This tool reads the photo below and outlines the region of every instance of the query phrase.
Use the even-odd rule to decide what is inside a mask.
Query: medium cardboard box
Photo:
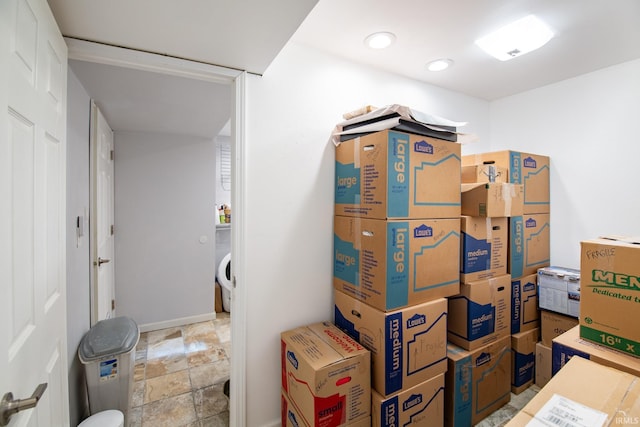
[[[446,371],[447,367],[446,354],[447,326],[447,300],[443,298],[407,307],[396,311],[386,312],[376,309],[338,290],[334,293],[335,309],[335,324],[371,351],[372,375],[372,388],[385,397],[421,383]]]
[[[335,186],[335,215],[356,216],[381,219],[400,218],[452,218],[460,216],[460,163],[461,147],[458,143],[390,130],[385,130],[343,142],[336,147]]]
[[[281,345],[282,387],[306,424],[312,426],[336,426],[353,422],[370,415],[371,405],[370,366],[370,352],[330,322],[321,322],[301,327],[281,333]]]
[[[558,336],[563,334],[578,325],[578,319],[576,318],[544,310],[540,310],[541,322],[541,341],[546,346],[551,347],[553,339]]]
[[[539,308],[548,310],[571,316],[578,318],[580,311],[580,271],[575,269],[552,266],[538,269]]]
[[[511,391],[515,394],[519,394],[533,384],[535,376],[536,362],[536,344],[539,338],[539,329],[532,330],[511,335],[512,362],[511,383]]]
[[[441,427],[444,421],[445,381],[443,373],[413,387],[403,390],[398,393],[386,398],[373,391],[372,396],[372,427],[389,427],[413,425],[424,427]]]
[[[524,214],[543,213],[550,213],[550,160],[548,156],[539,155],[521,152],[507,150],[503,151],[462,156],[462,167],[481,164],[491,162],[497,166],[508,168],[509,183],[522,184],[524,187]]]
[[[640,357],[640,238],[613,237],[595,239],[581,242],[581,283],[582,287],[580,307],[580,337]]]
[[[399,220],[381,220],[336,216],[334,222],[334,286],[336,290],[344,292],[380,310],[388,311],[439,298],[454,295],[459,292],[460,232],[460,218],[451,219]]]
[[[489,218],[462,216],[461,221],[461,246],[460,277],[462,282],[470,282],[507,274],[508,223],[506,218]]]
[[[477,165],[463,166],[461,169],[461,175],[462,183],[484,183],[488,182],[507,183],[509,182],[508,177],[508,169],[504,167],[501,167],[494,164],[481,164]]]
[[[539,327],[539,315],[536,282],[537,275],[533,274],[522,278],[512,279],[511,286],[511,294],[512,298],[511,305],[511,334],[515,334],[534,329]]]
[[[509,229],[509,257],[508,270],[513,278],[517,278],[527,276],[532,274],[536,274],[538,269],[549,265],[550,255],[550,218],[549,214],[535,214],[530,215],[511,217]]]
[[[462,205],[461,210],[462,215],[489,217],[507,217],[523,215],[523,186],[518,184],[504,183],[482,183],[468,184],[461,184],[461,201]]]
[[[511,278],[508,274],[501,276],[480,281],[461,284],[459,294],[448,299],[448,341],[467,350],[473,350],[510,335],[511,293]]]
[[[493,343],[470,352],[449,343],[448,348],[449,367],[445,377],[445,425],[449,427],[467,427],[476,424],[496,410],[509,402],[511,397],[511,358],[510,337],[508,336]]]
[[[576,355],[619,370],[627,372],[633,375],[640,376],[640,359],[618,351],[609,347],[604,346],[582,339],[579,335],[579,327],[577,326],[555,338],[552,343],[552,372],[554,376],[566,363],[571,358]]]
[[[535,425],[582,426],[619,426],[636,425],[640,423],[640,378],[581,358],[574,358],[538,392],[520,412],[505,425],[509,427],[520,427],[525,426],[535,419]]]
[[[536,343],[536,353],[535,376],[535,384],[539,387],[544,387],[552,377],[552,349],[541,342]]]
[[[298,410],[290,400],[285,391],[281,390],[281,422],[282,427],[317,427],[307,424],[306,422],[300,414]],[[371,417],[368,416],[352,423],[340,425],[346,427],[371,427]]]

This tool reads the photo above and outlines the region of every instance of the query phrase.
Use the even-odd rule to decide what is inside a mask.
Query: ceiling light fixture
[[[482,48],[486,52],[492,56],[502,61],[510,60],[515,57],[520,56],[539,48],[548,42],[554,35],[547,25],[533,15],[529,15],[503,27],[475,41],[475,44]]]
[[[373,49],[383,49],[389,46],[395,41],[396,37],[393,33],[387,32],[378,32],[369,35],[365,39],[365,44],[369,47]]]
[[[436,72],[437,71],[441,71],[446,69],[453,65],[453,60],[444,58],[443,59],[439,59],[435,60],[432,61],[427,64],[427,69],[430,71]]]

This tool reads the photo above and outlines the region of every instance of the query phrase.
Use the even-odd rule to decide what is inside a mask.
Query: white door
[[[69,425],[66,340],[65,200],[66,176],[66,101],[67,49],[46,0],[0,0],[0,397],[11,391],[15,398],[29,398],[40,383],[48,385],[36,408],[22,411],[12,417],[9,426],[64,426]]]
[[[93,262],[92,273],[92,308],[91,313],[92,325],[98,321],[114,317],[115,311],[115,276],[114,261],[114,163],[113,159],[114,147],[114,141],[113,132],[99,108],[92,101],[91,127],[92,131],[91,144],[91,170],[92,182],[91,195],[92,199],[91,222],[92,258]]]

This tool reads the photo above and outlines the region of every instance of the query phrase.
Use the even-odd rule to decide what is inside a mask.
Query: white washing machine
[[[229,224],[228,226],[217,226],[216,231],[216,276],[217,282],[221,285],[222,295],[222,306],[225,311],[230,312],[231,307],[231,291],[232,287],[231,276],[231,251],[230,239],[231,233]]]

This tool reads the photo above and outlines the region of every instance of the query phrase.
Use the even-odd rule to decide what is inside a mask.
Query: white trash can
[[[133,389],[133,377],[135,362],[135,348],[139,339],[139,330],[137,324],[131,319],[127,317],[118,317],[97,322],[86,334],[80,342],[78,351],[79,359],[84,365],[88,390],[89,410],[92,415],[105,410],[112,409],[121,411],[124,415],[126,426],[128,421]]]

